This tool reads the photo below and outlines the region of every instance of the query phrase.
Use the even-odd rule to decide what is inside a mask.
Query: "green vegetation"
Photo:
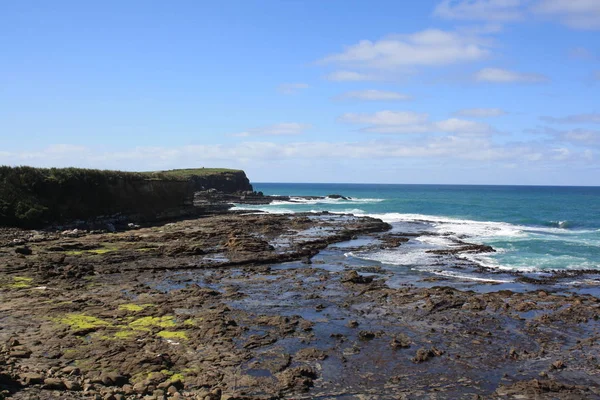
[[[133,329],[148,330],[152,327],[169,328],[177,326],[173,316],[167,316],[169,315],[161,317],[143,317],[135,320],[128,325]]]
[[[154,305],[152,304],[142,304],[138,305],[138,304],[129,303],[127,304],[122,304],[118,306],[119,310],[129,311],[130,312],[138,312],[143,310],[146,308],[151,307]]]
[[[57,322],[68,325],[72,328],[70,329],[78,330],[91,329],[111,326],[112,325],[108,322],[99,318],[83,314],[72,313],[56,319]]]
[[[86,250],[80,250],[66,251],[65,254],[68,255],[73,255],[92,254],[99,255],[120,250],[116,247],[106,247],[102,248]]]
[[[138,332],[131,330],[120,330],[122,331],[117,331],[114,335],[115,338],[120,339],[130,339],[134,337],[138,334]]]
[[[5,287],[11,289],[20,289],[29,288],[31,287],[33,283],[33,279],[28,277],[21,277],[17,276],[12,278],[12,280],[7,283],[3,282],[0,285],[0,287]]]
[[[177,169],[165,171],[147,172],[142,172],[141,174],[151,179],[163,179],[186,180],[192,178],[196,176],[202,176],[217,175],[229,173],[238,173],[242,172],[241,170],[218,168],[200,168],[196,169]]]
[[[19,167],[0,166],[0,226],[36,227],[53,223],[120,213],[133,213],[145,215],[154,215],[169,208],[175,208],[190,203],[195,191],[213,188],[223,191],[243,191],[252,189],[243,171],[227,169],[205,168],[150,172],[132,172],[70,168],[59,169],[55,168],[46,169],[23,166]]]
[[[159,331],[157,335],[165,339],[172,339],[187,340],[188,338],[186,332],[182,331]]]

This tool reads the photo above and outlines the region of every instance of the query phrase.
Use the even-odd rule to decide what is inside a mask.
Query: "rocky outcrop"
[[[130,221],[142,221],[166,219],[199,214],[214,210],[228,209],[226,205],[203,204],[201,208],[194,205],[194,194],[199,191],[215,190],[223,193],[252,192],[252,187],[244,172],[236,170],[212,169],[178,170],[142,173],[77,169],[42,169],[27,167],[0,167],[0,226],[39,227],[55,223],[60,224],[77,220],[102,220],[123,216]]]

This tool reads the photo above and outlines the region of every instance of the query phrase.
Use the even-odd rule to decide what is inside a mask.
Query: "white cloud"
[[[497,68],[485,68],[474,74],[474,79],[478,82],[501,83],[538,83],[548,81],[547,77],[541,74],[523,73]]]
[[[542,16],[546,16],[557,20],[563,24],[575,29],[600,29],[600,1],[596,0],[540,0],[533,6],[532,11],[537,14]]]
[[[330,55],[321,60],[321,63],[328,64],[351,66],[355,68],[385,71],[390,71],[419,66],[441,66],[465,62],[479,61],[489,56],[489,43],[478,36],[445,31],[434,29],[430,29],[406,35],[394,35],[386,37],[377,41],[363,40],[353,45],[346,47],[343,52]]]
[[[298,93],[301,90],[309,88],[309,85],[305,83],[285,83],[278,86],[278,90],[280,93],[289,95]]]
[[[319,168],[351,165],[355,168],[376,164],[387,160],[394,163],[402,161],[428,164],[428,171],[436,171],[433,164],[448,166],[451,161],[462,167],[469,165],[475,168],[481,168],[484,161],[488,168],[499,168],[504,165],[529,166],[535,165],[550,168],[563,168],[569,164],[576,164],[585,168],[598,167],[594,150],[588,148],[574,149],[565,145],[542,142],[520,142],[504,144],[494,143],[491,136],[465,136],[457,133],[441,136],[423,136],[406,140],[372,140],[348,142],[335,142],[331,141],[279,143],[265,141],[228,144],[198,145],[163,147],[139,147],[121,150],[92,148],[64,147],[65,152],[58,154],[51,148],[31,152],[5,151],[0,152],[0,164],[11,165],[27,165],[49,167],[75,166],[80,167],[137,170],[151,170],[190,167],[225,167],[246,169],[250,174],[260,166],[265,170],[265,179],[277,173],[273,169],[274,164],[280,169],[277,176],[288,176],[301,166],[307,166],[298,179],[311,179],[319,174]],[[339,180],[343,175],[332,178]],[[305,175],[309,172],[316,175]]]
[[[589,113],[587,114],[581,114],[571,115],[563,117],[555,117],[545,116],[539,118],[544,121],[549,123],[564,124],[600,124],[600,113]]]
[[[492,133],[494,131],[489,125],[471,121],[454,118],[432,122],[427,113],[418,113],[407,111],[389,111],[387,110],[369,114],[346,113],[340,116],[337,121],[369,126],[360,129],[365,132],[382,133],[401,133],[412,134],[441,132],[467,135]]]
[[[531,20],[536,17],[546,18],[560,23],[575,29],[600,29],[600,2],[596,0],[442,0],[434,10],[434,15],[441,18],[452,20],[459,20],[480,21],[498,23],[518,22]]]
[[[286,122],[253,129],[246,131],[238,133],[231,134],[231,136],[239,137],[262,136],[275,136],[296,135],[304,133],[307,130],[312,128],[312,125],[308,124],[299,123],[291,122]]]
[[[370,114],[362,113],[364,114],[348,113],[342,115],[337,119],[341,122],[344,122],[358,124],[367,124],[389,126],[405,126],[422,124],[426,123],[429,117],[427,113],[418,113],[407,111],[389,111],[385,110]]]
[[[561,138],[567,141],[575,143],[590,145],[595,145],[600,144],[600,130],[593,130],[576,129],[568,131],[561,133]]]
[[[434,15],[441,18],[455,20],[481,20],[499,22],[506,22],[522,20],[524,17],[524,12],[522,5],[527,1],[519,0],[444,0],[435,7]]]
[[[378,101],[405,101],[412,100],[411,96],[397,92],[376,90],[370,89],[372,90],[352,91],[344,93],[337,97],[337,99],[346,100],[351,99],[355,100]]]
[[[494,117],[506,115],[507,113],[506,111],[499,108],[472,108],[468,109],[463,109],[458,111],[454,113],[454,115],[463,117],[482,118]]]
[[[446,120],[435,122],[433,124],[433,130],[437,130],[443,132],[454,133],[466,135],[473,134],[480,134],[491,133],[492,129],[489,125],[473,121],[465,120],[455,118],[451,118]]]
[[[587,60],[591,60],[595,58],[593,53],[589,50],[587,48],[581,47],[576,47],[569,50],[569,57],[576,59]]]
[[[336,71],[329,74],[326,77],[327,80],[340,82],[345,81],[375,81],[381,79],[376,76],[372,74],[362,73],[357,72],[353,71],[339,70],[341,71]]]

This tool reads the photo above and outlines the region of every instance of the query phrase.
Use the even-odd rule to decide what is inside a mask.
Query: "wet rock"
[[[363,330],[358,333],[358,338],[365,341],[374,339],[376,337],[376,333],[375,332]]]
[[[313,330],[314,324],[314,323],[308,320],[304,320],[304,319],[299,322],[299,327],[304,331],[309,331]]]
[[[406,237],[387,236],[382,238],[381,237],[382,244],[379,248],[386,249],[396,248],[398,247],[404,243],[408,242],[410,239]]]
[[[352,328],[356,328],[360,325],[359,324],[356,320],[353,320],[349,321],[346,325],[347,327]]]
[[[412,360],[413,362],[418,363],[424,362],[434,357],[439,356],[444,354],[444,352],[434,347],[430,348],[432,349],[428,349],[422,348],[418,349],[415,355]]]
[[[501,396],[510,396],[514,398],[539,398],[539,395],[550,394],[551,398],[578,399],[591,398],[592,392],[586,386],[573,385],[562,383],[555,380],[547,379],[541,380],[534,379],[527,381],[520,381],[510,385],[502,385],[496,390],[495,394]]]
[[[353,270],[348,272],[342,277],[342,282],[348,282],[358,284],[367,284],[373,282],[373,277],[369,276],[364,276],[360,275],[355,271]]]
[[[488,245],[472,244],[461,246],[456,248],[446,249],[427,250],[426,252],[431,254],[442,255],[470,254],[497,252],[494,248]]]
[[[320,360],[324,360],[328,357],[325,352],[316,348],[306,348],[299,350],[294,356],[295,361],[307,361]]]
[[[436,302],[429,299],[425,308],[431,313],[435,313],[444,311],[449,309],[460,308],[465,304],[465,299],[461,298],[445,298]]]
[[[271,251],[275,248],[266,241],[259,238],[247,235],[239,234],[231,234],[228,239],[225,245],[229,251],[246,252],[252,252],[250,253],[258,252]]]
[[[251,335],[243,346],[244,348],[249,349],[253,349],[266,346],[275,343],[277,340],[277,338],[272,336],[268,335]]]
[[[350,198],[341,195],[339,194],[330,194],[326,196],[326,197],[330,199],[338,199],[347,200]]]
[[[392,339],[390,343],[390,346],[395,349],[402,348],[408,348],[410,347],[412,342],[409,337],[403,334],[399,334],[392,338]]]
[[[277,375],[281,389],[285,391],[296,391],[305,392],[309,390],[309,388],[313,386],[313,380],[317,378],[316,372],[311,367],[306,366],[297,367],[288,369]]]

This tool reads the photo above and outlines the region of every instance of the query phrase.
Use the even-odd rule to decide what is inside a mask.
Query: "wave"
[[[513,280],[499,279],[488,278],[482,277],[475,277],[470,275],[460,274],[448,271],[432,271],[433,274],[457,279],[465,280],[482,282],[499,283],[513,283]]]
[[[363,203],[380,203],[386,199],[372,198],[349,198],[345,199],[339,198],[327,198],[309,199],[301,197],[290,197],[290,201],[280,200],[276,200],[269,204],[274,206],[285,205],[303,205],[326,204],[337,205],[342,204]]]
[[[577,227],[577,224],[574,223],[570,221],[565,220],[563,221],[550,221],[545,224],[547,226],[564,229],[569,229]]]
[[[494,237],[526,237],[531,234],[551,234],[562,235],[569,234],[576,235],[584,233],[598,232],[596,230],[582,229],[578,230],[570,229],[565,229],[571,224],[567,221],[557,221],[556,227],[550,226],[546,227],[519,225],[506,222],[488,221],[481,221],[439,216],[420,214],[386,213],[372,213],[363,215],[381,219],[391,224],[403,222],[410,223],[418,223],[427,224],[431,229],[439,234],[454,234],[458,236],[473,237],[477,237],[483,239],[488,239]],[[563,228],[558,226],[562,224]]]
[[[256,211],[265,213],[270,214],[292,214],[296,212],[295,210],[285,208],[277,207],[279,208],[265,206],[265,205],[258,206],[252,205],[244,205],[236,204],[229,210],[236,211]]]

